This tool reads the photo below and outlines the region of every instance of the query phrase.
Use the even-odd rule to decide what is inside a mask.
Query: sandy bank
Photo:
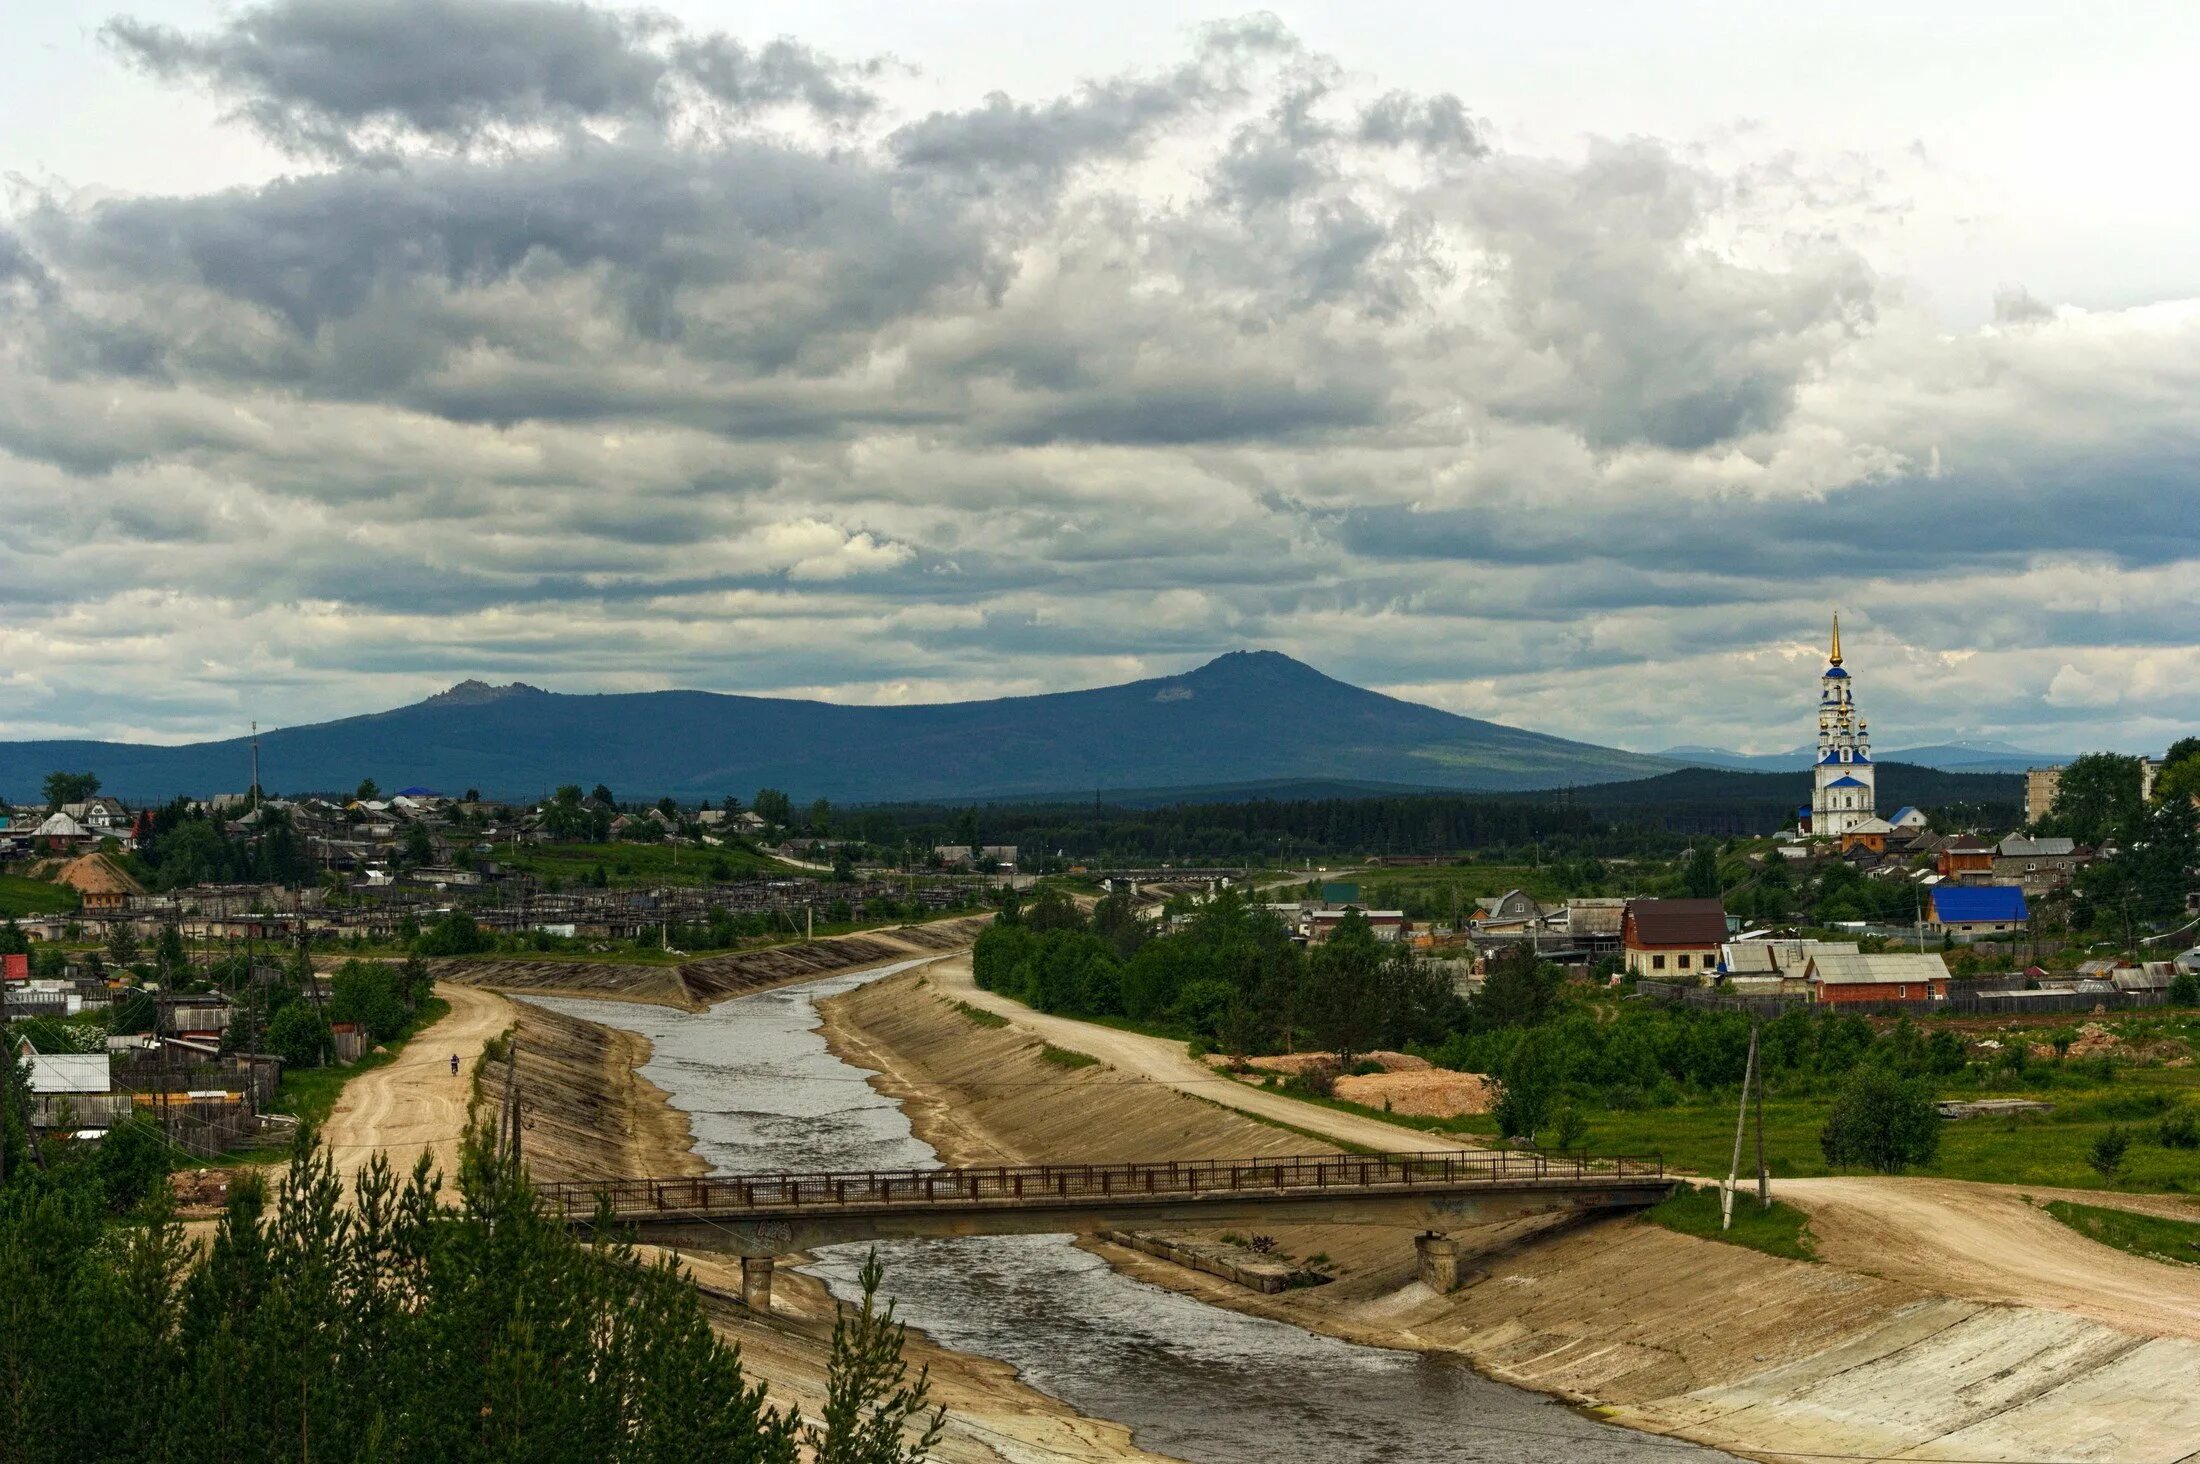
[[[973,916],[694,958],[675,964],[559,959],[452,957],[429,962],[438,982],[507,993],[637,1002],[696,1011],[734,997],[967,946],[990,916]]]
[[[2200,1452],[2199,1344],[2062,1312],[1947,1295],[1839,1265],[1806,1265],[1683,1236],[1631,1219],[1598,1219],[1461,1232],[1467,1281],[1445,1296],[1419,1285],[1409,1233],[1367,1226],[1277,1228],[1278,1249],[1305,1262],[1324,1256],[1333,1284],[1265,1297],[1118,1247],[1095,1247],[1124,1270],[1233,1307],[1376,1345],[1457,1351],[1492,1376],[1591,1404],[1615,1421],[1768,1458],[1834,1453],[1893,1458],[2179,1460]],[[978,1025],[951,1003],[967,993],[911,973],[824,1002],[827,1037],[843,1058],[878,1071],[880,1088],[905,1100],[919,1132],[953,1160],[1155,1159],[1318,1151],[1325,1145],[1107,1066],[1068,1071],[1045,1061],[1032,1031]],[[1074,1033],[1047,1031],[1047,1039],[1078,1047]]]

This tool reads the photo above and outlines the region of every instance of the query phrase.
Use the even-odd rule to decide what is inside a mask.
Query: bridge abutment
[[[742,1256],[741,1261],[742,1283],[742,1298],[746,1306],[754,1311],[768,1314],[771,1310],[772,1284],[776,1258],[771,1256]]]
[[[1415,1245],[1421,1283],[1441,1295],[1456,1289],[1459,1282],[1458,1243],[1451,1236],[1429,1230],[1416,1237]]]

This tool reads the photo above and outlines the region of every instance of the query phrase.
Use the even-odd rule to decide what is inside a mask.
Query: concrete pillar
[[[769,1256],[743,1256],[741,1260],[743,1301],[751,1310],[768,1314],[771,1310],[772,1281],[776,1258]]]
[[[1419,1235],[1415,1242],[1420,1282],[1440,1294],[1449,1293],[1457,1287],[1459,1280],[1457,1242],[1448,1236],[1432,1231]]]

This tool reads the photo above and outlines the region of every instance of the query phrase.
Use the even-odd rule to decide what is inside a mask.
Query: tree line
[[[864,1269],[864,1301],[835,1327],[827,1407],[814,1421],[772,1405],[709,1325],[696,1292],[673,1261],[648,1262],[605,1223],[582,1241],[544,1211],[520,1165],[480,1131],[469,1135],[452,1197],[424,1159],[402,1177],[379,1154],[354,1175],[349,1202],[329,1154],[305,1131],[278,1181],[237,1170],[210,1246],[186,1239],[163,1182],[126,1197],[99,1161],[109,1144],[29,1147],[10,1104],[0,1142],[0,1459],[13,1464],[89,1461],[569,1461],[590,1464],[708,1459],[773,1464],[914,1464],[928,1456],[943,1423],[923,1374],[910,1377],[892,1307],[879,1305],[876,1261]]]

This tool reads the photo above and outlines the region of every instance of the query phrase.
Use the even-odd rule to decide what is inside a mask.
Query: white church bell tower
[[[1875,816],[1875,769],[1870,758],[1868,732],[1854,705],[1852,679],[1842,663],[1837,614],[1834,618],[1828,665],[1821,679],[1811,832],[1817,837],[1838,837]]]

